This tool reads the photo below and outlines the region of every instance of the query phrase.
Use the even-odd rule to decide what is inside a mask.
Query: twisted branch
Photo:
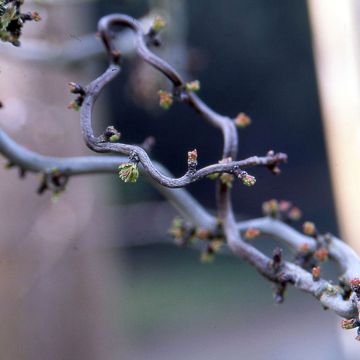
[[[177,207],[182,214],[194,227],[206,230],[210,238],[212,233],[219,232],[218,236],[224,236],[229,249],[236,255],[250,263],[261,274],[275,285],[277,299],[281,301],[285,288],[289,284],[316,297],[324,307],[331,309],[339,315],[349,320],[342,324],[344,328],[359,327],[360,288],[360,259],[350,247],[333,236],[321,236],[317,234],[303,235],[277,219],[269,217],[240,222],[236,222],[231,199],[231,186],[217,179],[218,219],[209,214],[185,189],[178,189],[212,174],[231,174],[243,181],[249,175],[243,170],[256,166],[264,166],[276,173],[278,165],[288,159],[284,153],[269,152],[266,156],[260,157],[256,156],[237,161],[238,137],[234,120],[216,113],[195,94],[187,89],[186,83],[172,67],[149,50],[149,46],[154,42],[158,34],[154,29],[145,35],[139,22],[128,16],[114,13],[99,20],[99,33],[107,52],[110,64],[106,71],[84,88],[76,87],[76,93],[80,94],[78,100],[81,107],[80,122],[85,142],[90,149],[99,153],[116,153],[124,156],[100,156],[61,158],[43,156],[25,149],[17,144],[0,129],[0,152],[14,164],[24,170],[49,174],[56,172],[67,178],[76,175],[98,173],[115,173],[120,164],[132,163],[139,167],[140,172],[167,198]],[[222,132],[223,138],[222,161],[217,164],[212,164],[197,170],[197,153],[193,151],[188,153],[188,170],[181,178],[175,178],[160,164],[151,160],[146,149],[140,146],[111,141],[103,134],[95,136],[92,126],[92,115],[94,106],[98,97],[107,84],[119,75],[121,55],[115,44],[113,31],[118,31],[120,26],[130,28],[135,34],[135,48],[140,57],[167,77],[173,86],[172,96],[177,100],[188,104],[210,124]],[[272,237],[292,250],[295,256],[302,257],[300,262],[283,261],[280,249],[275,249],[272,259],[244,240],[249,229],[255,229],[265,236]],[[342,273],[341,279],[342,285],[337,287],[321,277],[318,266],[312,268],[317,250],[322,250],[322,257],[328,257],[338,265]]]

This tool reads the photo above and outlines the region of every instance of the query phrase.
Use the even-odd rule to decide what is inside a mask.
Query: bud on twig
[[[314,252],[314,256],[317,260],[321,262],[325,262],[328,258],[328,250],[324,247],[320,247],[319,249]]]
[[[67,85],[69,85],[69,88],[71,93],[76,94],[85,95],[85,91],[82,86],[74,82],[71,82]]]
[[[231,188],[233,183],[234,177],[232,174],[226,173],[222,173],[220,177],[220,181],[229,188]]]
[[[224,244],[224,241],[221,239],[215,239],[211,241],[209,246],[210,246],[212,251],[214,254],[219,252],[221,248]]]
[[[356,328],[360,326],[360,321],[355,318],[351,318],[353,319],[346,319],[342,320],[341,325],[342,328],[346,330],[348,330]]]
[[[67,107],[68,109],[76,111],[79,111],[81,107],[83,102],[83,98],[79,97],[77,98],[71,102],[70,103]]]
[[[300,253],[305,254],[309,253],[310,249],[310,248],[309,244],[305,243],[302,243],[299,247],[299,249],[298,249]]]
[[[239,128],[244,128],[250,125],[251,123],[251,118],[244,113],[242,112],[237,115],[238,116],[234,119],[235,125]]]
[[[196,237],[200,239],[200,240],[204,240],[208,239],[210,235],[210,231],[204,228],[198,228],[195,233]]]
[[[153,21],[151,28],[153,29],[153,31],[157,32],[161,30],[166,26],[166,22],[163,17],[159,16],[156,16]]]
[[[166,91],[160,90],[158,91],[159,99],[159,104],[163,109],[167,110],[172,106],[173,102],[173,95]]]
[[[303,230],[304,234],[308,235],[309,236],[315,237],[317,235],[317,231],[314,223],[309,221],[306,221],[303,225]]]
[[[104,133],[104,137],[106,141],[115,142],[119,141],[121,137],[121,133],[113,126],[108,126],[105,131]]]
[[[301,219],[302,215],[302,213],[300,209],[296,207],[293,207],[288,213],[288,218],[293,221],[297,221]]]
[[[313,267],[312,270],[312,276],[314,281],[318,281],[320,279],[321,271],[320,267],[318,265],[317,267]]]
[[[137,164],[133,163],[124,163],[119,166],[119,175],[120,179],[127,183],[128,182],[130,182],[135,183],[137,180],[139,176],[139,172],[138,169]]]
[[[255,185],[256,181],[256,178],[253,176],[248,174],[241,178],[243,184],[246,186],[250,187]]]
[[[67,108],[70,109],[77,111],[79,111],[83,103],[86,93],[82,86],[74,82],[70,82],[69,84],[70,92],[74,94],[78,94],[78,97],[69,104]]]
[[[262,204],[262,208],[264,215],[273,217],[277,217],[278,212],[279,208],[278,202],[276,199],[272,199],[268,201],[267,201]]]
[[[200,84],[199,80],[196,80],[186,83],[185,87],[187,91],[194,92],[196,92],[200,90]]]
[[[350,282],[350,286],[352,291],[354,291],[359,301],[360,301],[360,279],[358,278],[353,278]]]
[[[254,238],[259,236],[260,235],[260,231],[258,229],[252,228],[248,228],[245,233],[244,237],[246,238],[244,239],[250,240],[254,239]]]
[[[42,19],[39,13],[35,11],[34,11],[30,13],[31,20],[36,21],[34,22],[38,22],[42,20]]]
[[[195,172],[196,170],[197,164],[198,164],[197,160],[198,156],[197,151],[196,149],[193,150],[188,152],[188,157],[187,161],[188,163],[188,171],[191,172]]]

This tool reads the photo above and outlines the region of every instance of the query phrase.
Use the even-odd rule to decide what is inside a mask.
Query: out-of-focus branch
[[[105,56],[102,45],[97,38],[96,34],[92,33],[71,39],[58,44],[44,40],[32,39],[27,39],[22,46],[21,52],[18,48],[3,46],[1,50],[2,55],[24,61],[31,61],[42,65],[58,67],[59,66],[71,66],[80,64],[90,60],[100,58]],[[118,33],[114,41],[117,47],[121,48],[123,56],[130,56],[134,54],[133,36],[130,31],[125,30]],[[154,16],[152,13],[139,20],[144,28],[149,28]]]
[[[97,174],[104,173],[117,174],[119,165],[127,161],[127,157],[117,156],[91,156],[67,157],[54,157],[46,156],[36,153],[25,148],[18,144],[0,129],[0,153],[8,159],[10,165],[17,166],[21,169],[23,173],[27,171],[37,173],[48,174],[59,173],[67,177],[80,175]],[[160,185],[150,177],[146,178],[167,200],[171,202],[181,215],[197,226],[212,229],[216,226],[216,219],[212,216],[184,189],[170,189]],[[156,167],[168,176],[173,176],[165,167],[158,163],[155,163]],[[146,176],[146,172],[140,167],[140,171]]]

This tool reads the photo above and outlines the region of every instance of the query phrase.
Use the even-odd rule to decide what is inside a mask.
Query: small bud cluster
[[[302,215],[301,210],[297,207],[293,206],[291,202],[284,200],[279,201],[275,199],[271,199],[263,203],[262,208],[263,212],[265,216],[269,216],[286,222],[296,221],[300,219]]]
[[[353,278],[350,282],[350,286],[352,291],[356,294],[358,300],[360,301],[360,279],[358,278]]]
[[[76,99],[71,102],[68,106],[68,109],[73,109],[71,110],[79,111],[83,103],[86,93],[83,87],[80,85],[74,82],[70,82],[69,85],[70,92],[73,94],[77,94],[78,95]]]
[[[243,171],[241,176],[238,176],[244,185],[249,187],[254,186],[256,182],[256,178],[253,176],[246,173],[245,175]]]
[[[160,90],[158,91],[159,99],[159,104],[163,109],[168,110],[172,105],[174,101],[173,95],[166,91]]]
[[[216,239],[210,240],[205,250],[201,252],[200,259],[201,263],[210,263],[214,261],[215,257],[215,256],[221,249],[224,244],[224,243],[223,239],[220,238]]]
[[[298,251],[295,257],[295,262],[302,267],[311,271],[314,281],[318,281],[320,279],[321,271],[320,265],[328,260],[329,256],[329,252],[328,248],[332,238],[330,234],[320,235],[314,223],[307,220],[303,225],[303,231],[306,236],[312,237],[315,241],[315,246],[310,246],[310,243],[305,242],[299,246]],[[343,293],[345,293],[344,286],[341,287]]]
[[[23,3],[23,1],[15,0],[0,0],[0,40],[4,42],[8,42],[15,46],[20,46],[20,38],[22,31],[23,24],[27,21],[40,21],[41,19],[40,15],[36,12],[25,13],[21,13],[21,6]]]
[[[360,324],[359,313],[358,316],[351,319],[348,319],[342,320],[341,326],[342,328],[347,330],[357,328],[357,335],[355,339],[359,341],[360,341]],[[360,302],[360,279],[358,278],[353,278],[350,282],[350,287],[351,291],[355,293],[357,302]]]
[[[171,226],[168,232],[174,239],[175,243],[182,246],[186,244],[190,237],[190,233],[194,230],[191,230],[189,233],[189,228],[185,222],[180,218],[176,217],[172,222]]]
[[[192,92],[196,92],[200,90],[200,82],[197,80],[196,80],[186,83],[185,87],[187,91]]]
[[[329,255],[327,247],[328,247],[328,243],[327,239],[329,235],[328,233],[326,236],[320,236],[316,227],[314,223],[309,221],[305,221],[303,225],[303,230],[304,234],[313,237],[316,241],[317,247],[314,253],[313,252],[313,257],[320,263],[327,261]]]
[[[213,231],[203,228],[195,228],[180,218],[175,218],[169,230],[169,234],[173,237],[176,244],[180,246],[195,245],[199,246],[202,250],[201,249],[200,261],[203,263],[209,263],[213,261],[216,255],[221,249],[225,243],[222,234],[220,226]]]
[[[134,183],[136,182],[139,176],[139,172],[137,164],[132,162],[128,162],[130,163],[124,163],[120,165],[119,166],[119,175],[120,179],[124,181],[125,183],[129,182]]]
[[[243,171],[239,169],[234,169],[233,171],[236,175],[239,180],[246,186],[250,187],[255,185],[256,181],[256,179],[254,176],[250,175],[245,171]],[[214,180],[220,177],[220,181],[225,185],[230,188],[231,188],[234,180],[234,176],[230,173],[214,173],[207,176],[209,179]],[[232,158],[228,157],[219,161],[220,164],[227,164],[231,162],[232,162]]]

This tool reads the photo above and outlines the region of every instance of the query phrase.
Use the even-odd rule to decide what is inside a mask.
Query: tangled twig
[[[255,156],[238,161],[238,142],[237,125],[249,124],[249,120],[243,113],[234,119],[218,114],[207,105],[194,93],[199,87],[199,82],[187,82],[167,63],[151,52],[150,47],[159,44],[159,31],[163,25],[158,19],[148,33],[144,32],[139,22],[128,16],[114,13],[99,20],[98,30],[108,55],[109,65],[105,72],[85,87],[72,83],[71,90],[77,97],[71,107],[80,110],[80,123],[85,142],[90,149],[99,153],[115,153],[117,156],[54,158],[37,154],[23,148],[0,129],[0,152],[23,171],[40,172],[44,174],[39,190],[49,189],[56,192],[63,190],[69,177],[82,174],[120,172],[120,179],[133,183],[141,173],[177,208],[190,225],[177,222],[173,232],[178,238],[196,237],[209,243],[206,249],[207,255],[215,253],[224,242],[236,256],[245,260],[274,285],[275,301],[282,302],[287,284],[313,295],[325,307],[331,309],[346,319],[342,324],[343,328],[359,328],[360,288],[360,259],[348,245],[330,234],[320,234],[312,223],[305,223],[303,235],[284,222],[299,217],[298,211],[287,202],[279,203],[274,200],[265,205],[265,218],[237,222],[232,208],[231,185],[233,178],[237,177],[243,185],[251,186],[255,185],[255,178],[244,170],[257,166],[267,167],[274,174],[279,174],[279,165],[287,160],[287,155],[270,151],[263,157]],[[162,107],[168,107],[174,101],[186,103],[211,125],[219,129],[223,137],[222,159],[217,163],[197,169],[198,154],[196,150],[189,151],[187,155],[188,171],[182,176],[176,179],[160,164],[151,160],[149,154],[153,141],[145,141],[143,146],[121,143],[121,133],[109,126],[99,137],[95,135],[92,126],[94,105],[101,92],[121,71],[122,52],[116,47],[114,34],[121,27],[130,28],[135,34],[137,54],[146,62],[166,76],[172,85],[172,93],[160,92]],[[218,214],[216,218],[207,211],[184,189],[178,189],[206,177],[217,178],[217,188],[216,192]],[[291,250],[295,256],[292,262],[283,259],[281,248],[276,248],[271,257],[258,250],[249,240],[259,236],[272,237]],[[338,264],[342,274],[338,286],[321,277],[321,264],[328,258]]]

